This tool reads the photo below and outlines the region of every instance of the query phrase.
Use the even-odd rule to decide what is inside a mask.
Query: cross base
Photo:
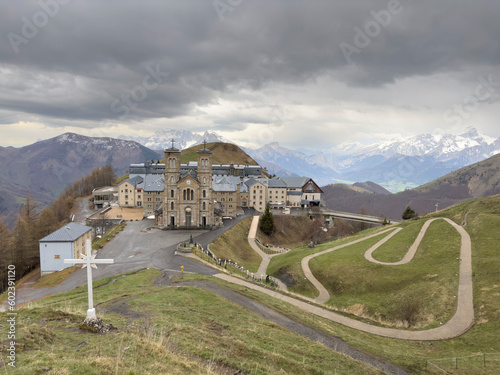
[[[87,319],[93,318],[97,315],[96,314],[95,308],[92,308],[87,310]]]

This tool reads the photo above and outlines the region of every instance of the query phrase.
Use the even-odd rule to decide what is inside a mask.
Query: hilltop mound
[[[259,165],[256,161],[235,144],[219,142],[206,143],[206,147],[212,151],[212,164],[229,164],[231,163],[236,164],[243,164],[248,163],[252,165]],[[197,161],[197,151],[203,148],[203,145],[196,145],[181,151],[181,162],[186,163],[189,161]]]

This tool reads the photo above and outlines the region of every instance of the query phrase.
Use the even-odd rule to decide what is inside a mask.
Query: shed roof
[[[73,242],[92,229],[93,228],[74,222],[72,222],[53,232],[47,236],[39,240],[39,242]]]

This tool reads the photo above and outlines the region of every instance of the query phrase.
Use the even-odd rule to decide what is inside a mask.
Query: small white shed
[[[41,275],[41,276],[73,266],[72,264],[64,264],[63,259],[76,259],[80,258],[81,254],[85,253],[85,243],[87,239],[91,239],[91,229],[93,228],[72,222],[68,224],[39,240]]]

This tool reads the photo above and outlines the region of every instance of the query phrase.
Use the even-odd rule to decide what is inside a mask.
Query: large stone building
[[[118,202],[121,207],[143,207],[144,217],[155,216],[156,225],[174,229],[209,228],[222,224],[222,217],[236,217],[242,208],[249,207],[263,213],[268,203],[275,208],[320,206],[322,191],[314,181],[307,177],[275,177],[270,179],[263,176],[263,170],[259,165],[239,164],[212,164],[212,151],[205,146],[197,152],[197,160],[181,165],[181,151],[173,146],[165,150],[165,163],[148,162],[130,165],[129,179],[121,183],[118,188]]]

